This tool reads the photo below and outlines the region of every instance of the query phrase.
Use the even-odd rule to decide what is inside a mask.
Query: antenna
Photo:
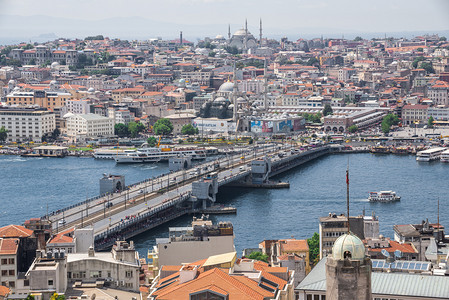
[[[349,214],[349,157],[348,159],[348,163],[346,172],[346,176],[347,194],[347,226],[348,234],[350,234]]]
[[[390,258],[390,254],[388,253],[389,252],[384,249],[381,250],[382,256],[383,254],[386,258]]]

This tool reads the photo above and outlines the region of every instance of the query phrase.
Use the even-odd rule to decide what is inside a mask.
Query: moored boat
[[[370,192],[368,199],[371,202],[391,202],[398,201],[402,198],[401,197],[396,195],[396,192],[392,191],[380,191],[378,192]]]

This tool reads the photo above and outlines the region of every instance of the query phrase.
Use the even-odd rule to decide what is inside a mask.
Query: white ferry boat
[[[395,192],[391,191],[381,191],[379,192],[370,192],[368,199],[371,202],[389,202],[398,201],[402,198],[399,196],[397,196]]]
[[[95,159],[107,159],[112,160],[117,156],[123,156],[131,153],[135,153],[136,151],[137,150],[129,149],[119,149],[109,148],[103,149],[105,148],[101,149],[98,149],[94,151],[93,156]]]
[[[443,147],[437,147],[433,148],[417,152],[416,159],[417,161],[421,161],[428,162],[434,160],[440,159],[441,154],[447,149]]]
[[[449,162],[449,150],[446,150],[442,152],[440,156],[440,161],[443,162]]]
[[[192,160],[198,160],[206,158],[206,153],[204,149],[198,148],[164,148],[163,146],[159,147],[146,147],[149,145],[145,144],[142,147],[137,149],[136,153],[131,153],[126,155],[114,156],[116,163],[138,163],[151,162],[168,161],[170,158],[182,156],[186,156],[191,157]],[[138,156],[142,154],[145,154],[142,156]],[[136,156],[135,154],[139,154]]]

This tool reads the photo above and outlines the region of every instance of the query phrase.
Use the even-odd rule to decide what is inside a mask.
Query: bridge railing
[[[191,193],[190,192],[183,194],[179,197],[163,203],[151,209],[147,212],[141,214],[126,220],[124,220],[117,225],[107,229],[107,230],[99,234],[95,235],[95,240],[99,240],[108,236],[112,234],[117,233],[126,228],[134,224],[140,223],[142,221],[153,215],[174,205],[178,203],[186,200],[191,197]]]

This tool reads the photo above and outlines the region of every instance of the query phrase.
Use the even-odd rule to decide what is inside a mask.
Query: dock
[[[201,213],[206,214],[235,214],[237,213],[237,209],[235,207],[225,206],[215,205],[208,208],[200,210]]]

